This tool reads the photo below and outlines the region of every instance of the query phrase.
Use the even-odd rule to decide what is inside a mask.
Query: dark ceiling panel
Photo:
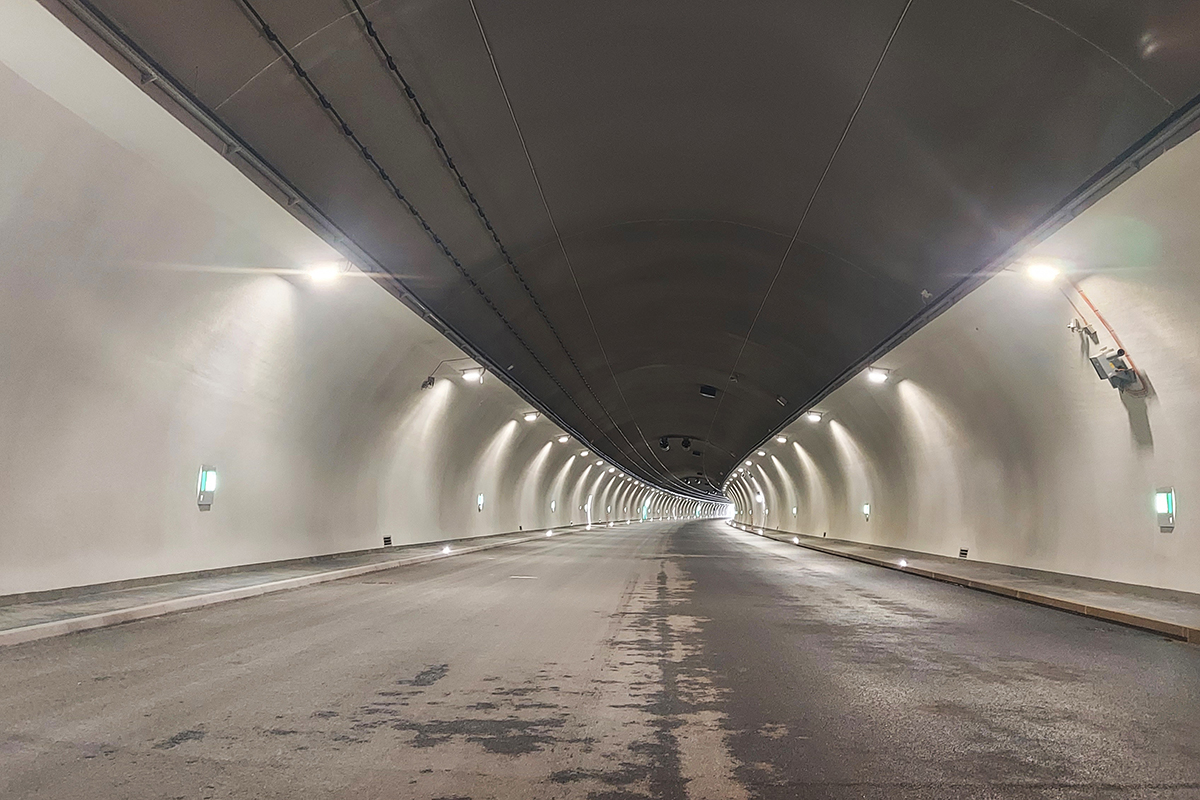
[[[715,487],[747,450],[920,312],[926,297],[945,290],[1020,239],[1031,224],[1200,90],[1200,4],[1187,0],[793,0],[568,3],[539,0],[378,0],[363,6],[513,259],[507,263],[350,4],[341,0],[250,0],[383,169],[462,264],[457,269],[343,132],[237,0],[93,0],[97,8],[434,310],[603,452],[667,486],[702,477]],[[658,449],[663,435],[692,438],[692,448]],[[700,396],[701,383],[718,387],[716,399]]]

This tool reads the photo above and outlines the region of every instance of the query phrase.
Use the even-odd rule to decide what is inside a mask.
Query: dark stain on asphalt
[[[202,730],[191,729],[182,731],[161,742],[154,745],[154,749],[163,750],[172,749],[188,741],[199,741],[205,738],[206,732]]]
[[[449,671],[449,665],[445,664],[440,664],[427,667],[416,675],[413,679],[397,681],[398,684],[425,687],[430,686],[446,676]]]

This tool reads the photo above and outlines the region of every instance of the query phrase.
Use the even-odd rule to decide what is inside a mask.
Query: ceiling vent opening
[[[392,536],[383,536],[383,546],[388,547],[392,546]]]
[[[709,385],[700,385],[699,389],[701,396],[708,398],[716,398],[717,394],[717,390],[716,387]]]

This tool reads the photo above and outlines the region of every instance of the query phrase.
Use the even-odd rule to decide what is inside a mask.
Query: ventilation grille
[[[708,398],[715,398],[717,395],[717,391],[716,387],[709,385],[700,385],[699,390],[701,395]]]
[[[392,546],[392,536],[383,536],[383,546],[388,547]]]
[[[968,548],[961,548],[959,551],[959,557],[964,559],[968,557]]]

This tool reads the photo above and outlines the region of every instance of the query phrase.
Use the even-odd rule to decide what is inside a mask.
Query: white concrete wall
[[[787,444],[773,443],[730,488],[742,521],[788,530],[956,556],[962,547],[975,559],[1200,592],[1200,224],[1200,137],[1192,137],[1153,163],[1044,242],[1028,257],[1060,259],[1068,276],[1092,299],[1154,387],[1147,400],[1124,395],[1099,380],[1084,356],[1081,338],[1066,329],[1079,307],[1107,345],[1112,340],[1069,283],[1037,284],[1018,271],[996,276],[881,360],[892,372],[887,384],[873,386],[860,374],[817,406],[827,415],[819,425],[801,420],[786,429]],[[1152,495],[1159,486],[1174,486],[1178,501],[1178,525],[1171,534],[1158,531]],[[747,473],[762,487],[768,515],[764,518]],[[873,509],[869,523],[860,512],[868,501]]]
[[[528,406],[496,379],[470,387],[445,368],[431,390],[418,387],[439,361],[463,355],[376,284],[355,271],[326,286],[289,273],[338,256],[31,0],[10,0],[0,7],[0,370],[0,595],[377,547],[385,535],[402,544],[580,523],[570,499],[591,490],[598,469],[544,417],[530,424],[519,419]],[[211,512],[196,505],[197,471],[203,463],[217,466],[220,484]],[[638,487],[661,514],[670,496]],[[606,474],[606,487],[633,486]],[[597,521],[638,516],[598,514]]]

